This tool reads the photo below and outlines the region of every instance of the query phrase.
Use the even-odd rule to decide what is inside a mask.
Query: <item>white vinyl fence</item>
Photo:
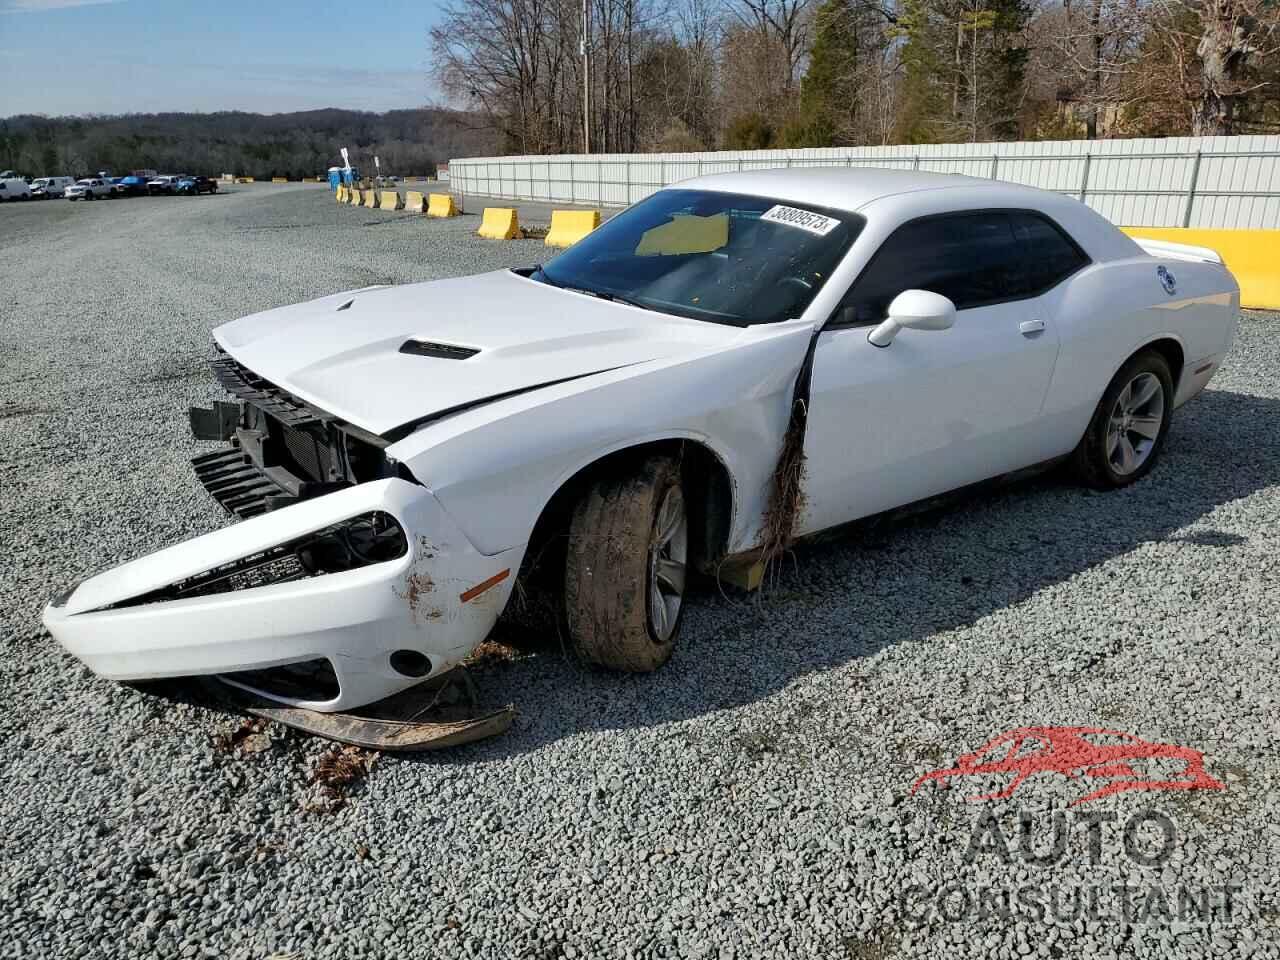
[[[1280,229],[1280,135],[1085,141],[1059,141],[652,154],[563,155],[452,159],[448,165],[453,193],[512,200],[624,207],[669,184],[702,174],[782,167],[823,166],[869,166],[942,172],[998,179],[1057,191],[1077,197],[1119,225],[1254,229]]]

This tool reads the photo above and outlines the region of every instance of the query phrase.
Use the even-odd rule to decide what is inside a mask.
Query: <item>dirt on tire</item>
[[[627,672],[653,671],[670,658],[679,624],[666,642],[657,641],[650,629],[648,612],[649,552],[658,509],[667,490],[680,483],[681,471],[678,462],[667,455],[650,458],[632,472],[603,478],[593,484],[574,510],[569,527],[564,588],[566,618],[573,647],[584,661]]]

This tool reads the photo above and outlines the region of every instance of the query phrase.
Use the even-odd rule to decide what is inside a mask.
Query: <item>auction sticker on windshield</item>
[[[761,220],[796,227],[819,236],[824,236],[841,224],[839,220],[806,210],[783,205],[776,205],[761,215]]]

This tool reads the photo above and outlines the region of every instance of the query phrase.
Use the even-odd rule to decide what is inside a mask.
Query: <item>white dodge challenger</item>
[[[50,633],[100,676],[124,680],[214,674],[290,708],[344,712],[395,694],[458,665],[489,633],[505,607],[543,597],[583,659],[623,670],[652,670],[668,659],[676,639],[690,570],[717,572],[771,558],[795,539],[1013,472],[1066,460],[1084,483],[1104,489],[1134,483],[1155,465],[1176,408],[1203,390],[1232,345],[1240,301],[1236,282],[1212,250],[1133,240],[1074,198],[998,182],[909,172],[812,168],[705,176],[651,194],[543,266],[398,287],[360,289],[246,317],[216,328],[214,372],[234,401],[191,412],[196,435],[225,445],[194,460],[197,479],[241,522],[93,576],[53,600],[43,615]]]

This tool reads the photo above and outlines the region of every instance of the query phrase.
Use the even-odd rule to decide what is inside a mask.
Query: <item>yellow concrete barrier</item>
[[[235,179],[235,183],[244,184],[248,184],[256,182],[253,177],[239,177]]]
[[[353,187],[348,189],[348,203],[351,205],[361,205],[363,201],[361,188]]]
[[[601,219],[599,210],[553,210],[550,228],[545,239],[545,245],[555,247],[568,247],[579,241],[600,225]]]
[[[484,208],[482,222],[476,234],[483,238],[498,240],[507,240],[521,237],[517,210],[513,208]]]
[[[363,206],[372,209],[377,209],[378,205],[378,190],[370,188],[364,191],[364,201]]]
[[[1123,231],[1131,236],[1206,247],[1220,255],[1239,283],[1242,307],[1260,309],[1280,309],[1280,230],[1252,230],[1125,227]]]
[[[435,217],[450,217],[457,216],[460,212],[456,206],[453,197],[449,194],[437,194],[433,193],[429,195],[428,210],[428,216]]]
[[[405,197],[404,210],[408,212],[422,214],[425,210],[426,199],[422,191],[406,191]]]
[[[394,211],[400,209],[402,205],[398,191],[394,190],[381,190],[380,209]]]
[[[347,189],[345,185],[339,185],[336,191],[335,199],[337,203],[345,203],[347,200]]]
[[[287,178],[281,177],[273,177],[271,181],[274,184],[279,184],[288,182]]]

